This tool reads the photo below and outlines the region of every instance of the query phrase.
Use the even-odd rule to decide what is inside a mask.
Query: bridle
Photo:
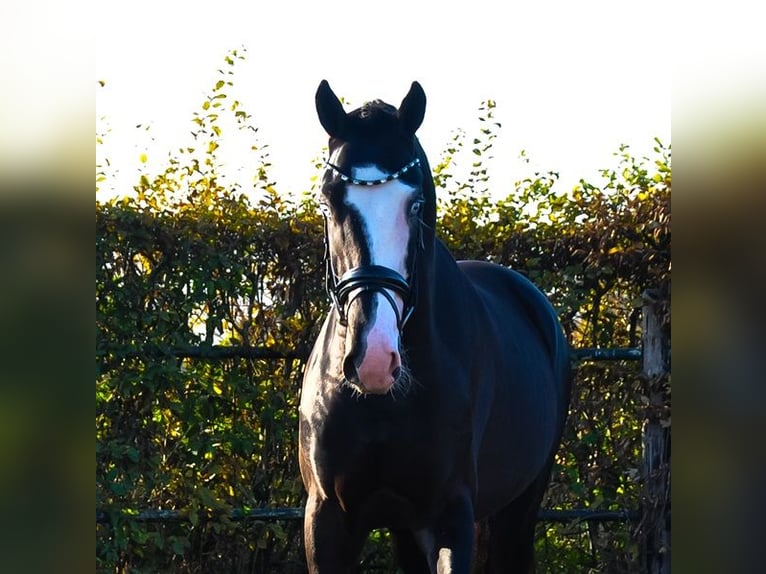
[[[366,292],[377,292],[384,296],[393,309],[397,320],[397,327],[401,332],[414,311],[417,303],[417,292],[415,279],[417,256],[412,256],[409,272],[410,283],[396,271],[388,267],[377,265],[363,265],[349,269],[339,279],[333,267],[329,249],[328,216],[324,211],[324,239],[325,285],[328,294],[338,312],[340,324],[345,326],[347,322],[347,309],[353,300]],[[344,173],[335,165],[327,161],[326,165],[336,173],[342,181],[350,184],[370,186],[379,185],[397,179],[411,168],[420,164],[419,158],[415,158],[399,170],[380,179],[367,180],[354,178]],[[422,248],[422,210],[416,224],[416,245]],[[398,293],[404,302],[403,311],[399,312],[396,302],[389,290]]]
[[[354,178],[344,173],[335,165],[328,161],[325,162],[326,165],[336,172],[342,181],[356,185],[372,186],[382,184],[397,179],[413,167],[420,164],[420,159],[416,157],[407,164],[398,170],[380,179],[360,179]]]

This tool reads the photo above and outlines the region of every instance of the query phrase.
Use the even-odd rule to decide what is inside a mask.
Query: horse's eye
[[[423,200],[417,200],[412,203],[410,207],[410,211],[411,215],[417,215],[421,212],[423,204]]]

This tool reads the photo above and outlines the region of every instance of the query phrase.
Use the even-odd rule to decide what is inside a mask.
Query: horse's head
[[[385,394],[407,377],[400,350],[401,332],[416,304],[415,275],[417,271],[418,251],[422,245],[423,210],[426,200],[433,201],[425,192],[433,189],[425,157],[414,135],[424,117],[426,99],[421,86],[415,81],[398,109],[378,100],[367,103],[350,113],[346,112],[326,81],[322,81],[316,93],[316,104],[319,120],[329,136],[329,157],[319,197],[320,206],[325,217],[328,265],[327,286],[335,305],[336,316],[341,328],[335,331],[342,339],[336,347],[343,353],[342,368],[344,378],[362,393]]]

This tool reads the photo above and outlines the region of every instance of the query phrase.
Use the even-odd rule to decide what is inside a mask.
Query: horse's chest
[[[452,484],[463,479],[470,462],[471,431],[469,425],[446,424],[442,419],[427,412],[377,412],[361,409],[358,413],[330,412],[323,420],[314,437],[316,447],[314,452],[324,490],[335,494],[344,508],[378,516],[392,513],[400,517],[427,512],[432,500]]]
[[[372,528],[381,527],[410,527],[421,522],[432,513],[436,502],[454,474],[455,462],[454,452],[440,452],[421,437],[421,440],[402,441],[391,436],[381,442],[358,441],[343,456],[339,451],[329,458],[337,462],[331,473],[332,491],[344,509]]]
[[[330,471],[335,475],[339,474],[362,478],[372,481],[395,481],[399,476],[416,471],[422,467],[429,468],[440,466],[443,459],[450,458],[448,449],[440,448],[438,437],[432,430],[411,420],[359,420],[354,424],[347,424],[347,421],[335,421],[330,417],[325,422],[324,428],[319,432],[317,438],[319,449],[323,454]]]

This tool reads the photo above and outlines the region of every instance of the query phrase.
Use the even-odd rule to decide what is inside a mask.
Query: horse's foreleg
[[[431,569],[415,534],[412,531],[392,529],[391,532],[394,551],[399,567],[404,574],[430,574]]]
[[[489,544],[488,559],[485,570],[486,574],[531,574],[535,573],[534,552],[534,538],[538,511],[548,483],[550,472],[549,464],[533,483],[516,499],[506,507],[489,518]]]
[[[470,497],[467,493],[460,493],[448,503],[434,527],[425,534],[421,533],[419,537],[428,557],[429,564],[432,572],[436,574],[468,574],[471,568],[474,538],[474,520],[473,509]]]
[[[337,502],[330,500],[319,500],[318,496],[310,495],[306,505],[304,521],[304,541],[308,570],[310,574],[339,574],[353,572],[364,541],[364,536],[351,532],[349,528],[343,512]]]

